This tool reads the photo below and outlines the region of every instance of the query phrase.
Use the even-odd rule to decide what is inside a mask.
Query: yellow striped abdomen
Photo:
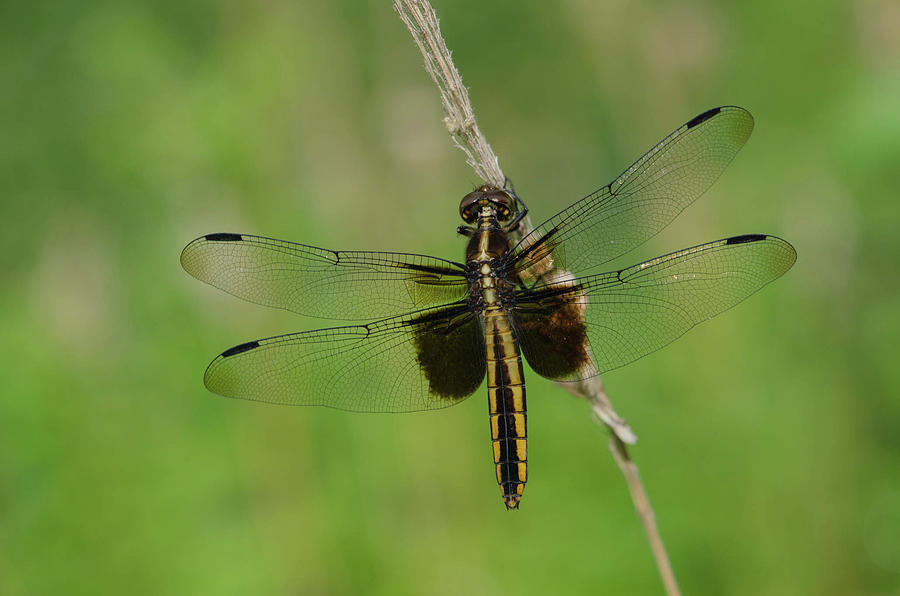
[[[519,347],[513,335],[506,313],[500,308],[489,308],[484,311],[487,364],[487,379],[492,441],[497,480],[507,509],[517,509],[527,480],[527,444],[525,391],[523,371]]]

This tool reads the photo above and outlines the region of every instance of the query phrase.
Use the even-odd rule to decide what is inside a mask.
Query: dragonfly
[[[744,234],[701,244],[620,269],[597,272],[596,268],[631,251],[658,233],[713,184],[750,136],[754,123],[751,114],[738,106],[710,108],[680,126],[604,187],[579,200],[530,231],[521,226],[528,209],[509,184],[476,188],[461,199],[459,233],[468,238],[463,262],[412,253],[333,250],[248,234],[212,233],[193,240],[183,251],[180,261],[188,274],[247,301],[310,316],[345,322],[338,326],[244,342],[220,353],[207,368],[203,380],[209,391],[227,397],[289,405],[316,405],[357,412],[409,412],[440,409],[462,403],[486,382],[495,474],[506,509],[518,509],[527,479],[527,423],[524,359],[534,373],[553,381],[574,382],[626,365],[669,344],[697,324],[727,310],[789,270],[797,258],[790,243],[771,234]]]

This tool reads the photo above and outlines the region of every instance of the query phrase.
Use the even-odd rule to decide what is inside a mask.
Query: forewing
[[[443,259],[416,254],[352,251],[336,251],[280,240],[243,234],[218,233],[197,238],[183,250],[181,262],[185,270],[198,279],[248,301],[312,316],[340,320],[369,320],[456,301],[465,295],[467,288],[464,272],[460,265]]]
[[[697,116],[673,132],[639,159],[611,183],[575,203],[539,226],[523,238],[513,250],[511,263],[524,281],[547,280],[562,271],[576,273],[609,261],[638,246],[667,226],[676,216],[709,188],[720,175],[749,137],[753,128],[753,118],[746,110],[733,106],[713,108]]]
[[[620,270],[541,286],[520,292],[513,317],[514,327],[526,360],[538,374],[556,380],[580,380],[627,364],[659,349],[678,338],[694,326],[730,308],[786,272],[796,260],[795,249],[784,240],[773,236],[754,234],[723,239],[666,255]]]
[[[481,321],[462,303],[427,310],[366,324],[290,334],[241,344],[223,352],[208,367],[203,381],[210,391],[228,397],[290,405],[318,405],[357,412],[405,412],[444,408],[458,403],[470,395],[481,385],[486,369],[485,344]]]

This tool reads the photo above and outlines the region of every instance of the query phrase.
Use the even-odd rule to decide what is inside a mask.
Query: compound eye
[[[495,196],[492,202],[495,206],[497,218],[499,222],[507,222],[511,220],[514,214],[515,208],[515,202],[509,195],[504,192],[503,195]]]
[[[474,211],[474,208],[479,198],[478,192],[472,192],[463,197],[460,203],[459,212],[461,217],[465,222],[470,224],[474,223],[476,219],[476,215]]]

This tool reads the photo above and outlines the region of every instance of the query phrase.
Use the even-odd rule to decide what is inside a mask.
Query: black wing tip
[[[688,129],[695,127],[704,122],[708,120],[722,111],[722,107],[717,107],[708,110],[696,116],[686,123]]]
[[[249,351],[250,350],[260,347],[259,341],[251,341],[233,347],[226,350],[220,354],[220,358],[226,358]]]
[[[202,237],[204,240],[212,242],[238,242],[243,240],[242,234],[226,233],[211,233],[213,234],[208,234]]]
[[[745,235],[734,236],[726,239],[725,245],[734,245],[761,241],[774,237],[764,234],[743,234]]]
[[[723,112],[734,114],[740,114],[750,121],[751,127],[754,120],[752,114],[744,108],[734,105],[725,105],[712,108],[701,113],[688,121],[685,125],[689,130],[701,124]]]
[[[244,240],[243,235],[232,233],[211,233],[197,238],[189,243],[182,251],[180,260],[183,266],[186,270],[190,271],[186,263],[186,258],[196,249],[197,245],[207,242],[239,242]]]
[[[785,266],[782,274],[791,268],[797,259],[797,252],[794,246],[789,242],[780,237],[768,234],[745,234],[725,239],[725,245],[737,245],[757,242],[766,241],[774,245],[778,245],[783,252],[785,259]]]

